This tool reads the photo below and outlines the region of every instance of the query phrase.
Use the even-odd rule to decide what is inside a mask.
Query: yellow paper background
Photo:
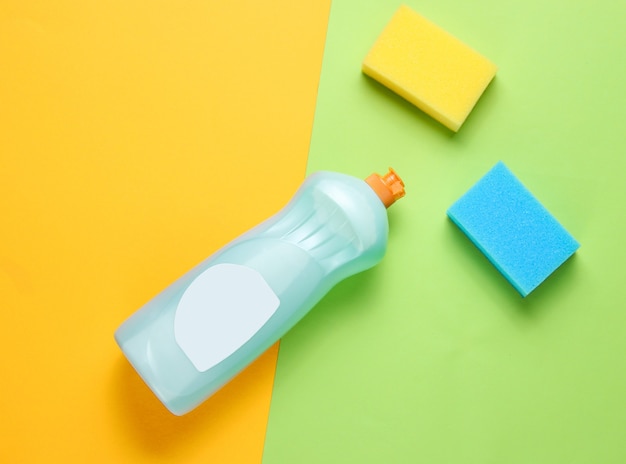
[[[0,328],[1,411],[0,462],[260,462],[277,352],[277,345],[196,411],[179,418],[168,413],[128,365],[113,340],[113,332],[124,319],[173,280],[228,241],[281,208],[303,180],[330,1],[304,3],[275,0],[270,2],[131,1],[69,1],[48,2],[9,0],[0,4]]]

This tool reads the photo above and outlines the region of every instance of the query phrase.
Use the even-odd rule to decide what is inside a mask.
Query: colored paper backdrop
[[[407,196],[390,209],[390,241],[387,256],[378,267],[342,282],[282,340],[263,463],[523,463],[622,463],[626,461],[626,366],[626,290],[624,272],[626,139],[623,134],[626,103],[626,59],[626,9],[623,1],[573,2],[557,0],[530,0],[522,3],[482,0],[472,2],[411,0],[407,4],[495,62],[500,68],[496,78],[456,136],[359,72],[360,63],[399,4],[391,1],[334,0],[332,5],[307,172],[323,169],[341,171],[363,177],[392,165],[406,182]],[[498,161],[502,160],[582,244],[580,252],[524,300],[446,217],[446,209]]]
[[[193,1],[55,1],[15,0],[0,3],[0,352],[1,390],[0,463],[136,463],[185,462],[253,463],[261,460],[277,350],[277,346],[196,411],[179,418],[168,413],[129,366],[113,340],[113,332],[125,318],[172,281],[221,246],[284,206],[304,177],[329,8],[329,1],[301,3],[278,0],[269,3]]]

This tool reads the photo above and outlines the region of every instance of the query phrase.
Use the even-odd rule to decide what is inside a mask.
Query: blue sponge
[[[524,298],[572,255],[581,246],[538,201],[522,184],[502,162],[498,162],[489,172],[464,195],[451,206],[447,213],[451,219],[487,257],[520,293]]]

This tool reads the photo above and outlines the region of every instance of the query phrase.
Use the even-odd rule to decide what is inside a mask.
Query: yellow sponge
[[[497,67],[487,59],[454,37],[403,4],[398,10],[377,40],[362,63],[363,72],[395,92],[455,132],[460,128],[481,95],[496,73]]]

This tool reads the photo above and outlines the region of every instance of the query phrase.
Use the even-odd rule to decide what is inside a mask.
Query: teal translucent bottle
[[[308,177],[291,201],[281,211],[227,245],[181,277],[135,313],[117,329],[115,339],[130,362],[156,395],[173,414],[181,415],[194,408],[220,388],[280,338],[308,312],[336,283],[349,276],[372,267],[382,259],[387,245],[388,227],[386,208],[404,195],[404,184],[392,169],[384,177],[374,174],[363,180],[334,172],[319,172]]]

